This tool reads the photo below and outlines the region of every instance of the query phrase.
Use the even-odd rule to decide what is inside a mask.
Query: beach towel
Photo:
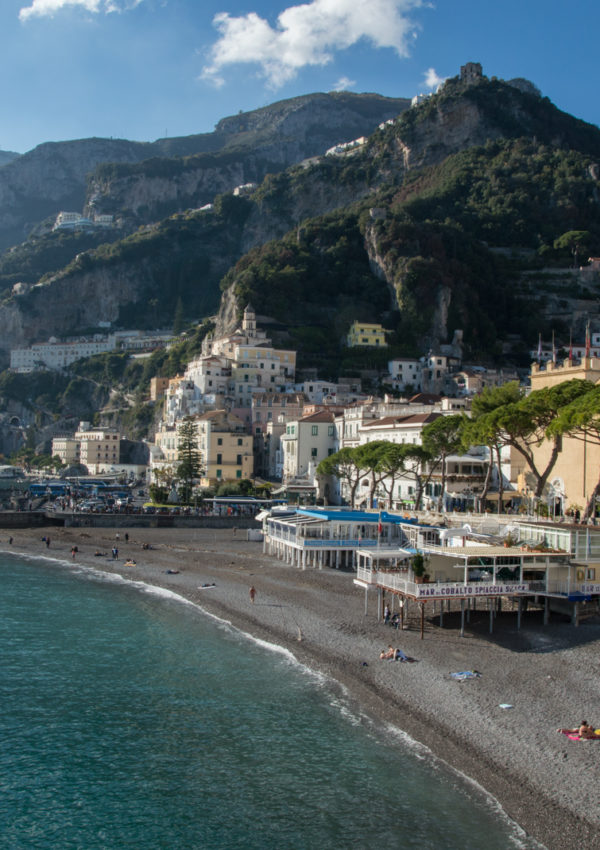
[[[470,671],[466,671],[450,673],[450,676],[455,679],[461,681],[468,679],[477,678],[482,675],[477,671],[472,670]]]

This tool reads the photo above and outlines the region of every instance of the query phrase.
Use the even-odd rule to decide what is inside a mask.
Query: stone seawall
[[[40,512],[12,511],[0,511],[0,528],[11,529],[42,527],[51,524],[44,513]]]
[[[261,523],[251,517],[205,516],[172,516],[128,514],[82,514],[66,512],[18,511],[0,511],[0,529],[13,529],[58,526],[67,527],[118,528],[200,528],[225,529],[229,528],[248,529],[261,529]]]
[[[175,516],[124,514],[73,514],[72,513],[47,513],[48,523],[64,525],[64,527],[122,528],[208,528],[221,529],[228,528],[249,529],[260,529],[262,524],[252,517],[202,516]]]

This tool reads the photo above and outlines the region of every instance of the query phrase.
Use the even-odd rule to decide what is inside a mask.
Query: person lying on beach
[[[595,739],[600,737],[592,726],[588,724],[586,720],[582,720],[580,726],[573,729],[569,729],[559,728],[557,731],[563,734],[572,735],[576,735],[582,739]]]

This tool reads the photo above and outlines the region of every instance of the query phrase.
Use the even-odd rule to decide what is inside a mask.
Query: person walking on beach
[[[252,585],[249,590],[249,595],[251,603],[255,602],[256,593],[256,589]]]

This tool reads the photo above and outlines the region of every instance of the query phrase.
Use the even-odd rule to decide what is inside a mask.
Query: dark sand
[[[463,639],[458,634],[458,615],[446,616],[442,630],[435,619],[426,621],[425,639],[421,641],[416,611],[407,631],[397,631],[377,622],[374,595],[370,598],[368,615],[364,615],[364,592],[354,586],[352,574],[328,569],[300,571],[263,554],[261,543],[246,541],[246,531],[130,529],[127,544],[120,529],[118,562],[109,557],[117,532],[109,529],[62,529],[14,531],[12,548],[6,531],[0,540],[0,549],[71,561],[71,546],[78,546],[76,562],[170,589],[252,635],[288,647],[298,660],[342,683],[366,714],[400,728],[452,766],[478,782],[501,803],[506,813],[547,848],[600,848],[600,741],[573,742],[556,732],[557,727],[574,726],[584,718],[600,728],[600,622],[591,620],[576,628],[562,621],[543,627],[539,614],[525,614],[521,631],[517,632],[514,612],[498,616],[493,637],[488,636],[489,614],[477,612]],[[391,642],[417,661],[413,664],[379,661],[379,652]],[[479,670],[482,678],[458,682],[449,677],[450,671]],[[50,550],[40,541],[46,532],[52,539]],[[251,584],[258,591],[253,605],[248,597]],[[123,566],[129,556],[138,563],[135,567]],[[94,557],[96,549],[109,553],[107,557]],[[198,589],[202,584],[215,582],[213,589]],[[153,548],[144,551],[142,543],[149,542]],[[499,708],[504,702],[514,706],[510,709]]]

